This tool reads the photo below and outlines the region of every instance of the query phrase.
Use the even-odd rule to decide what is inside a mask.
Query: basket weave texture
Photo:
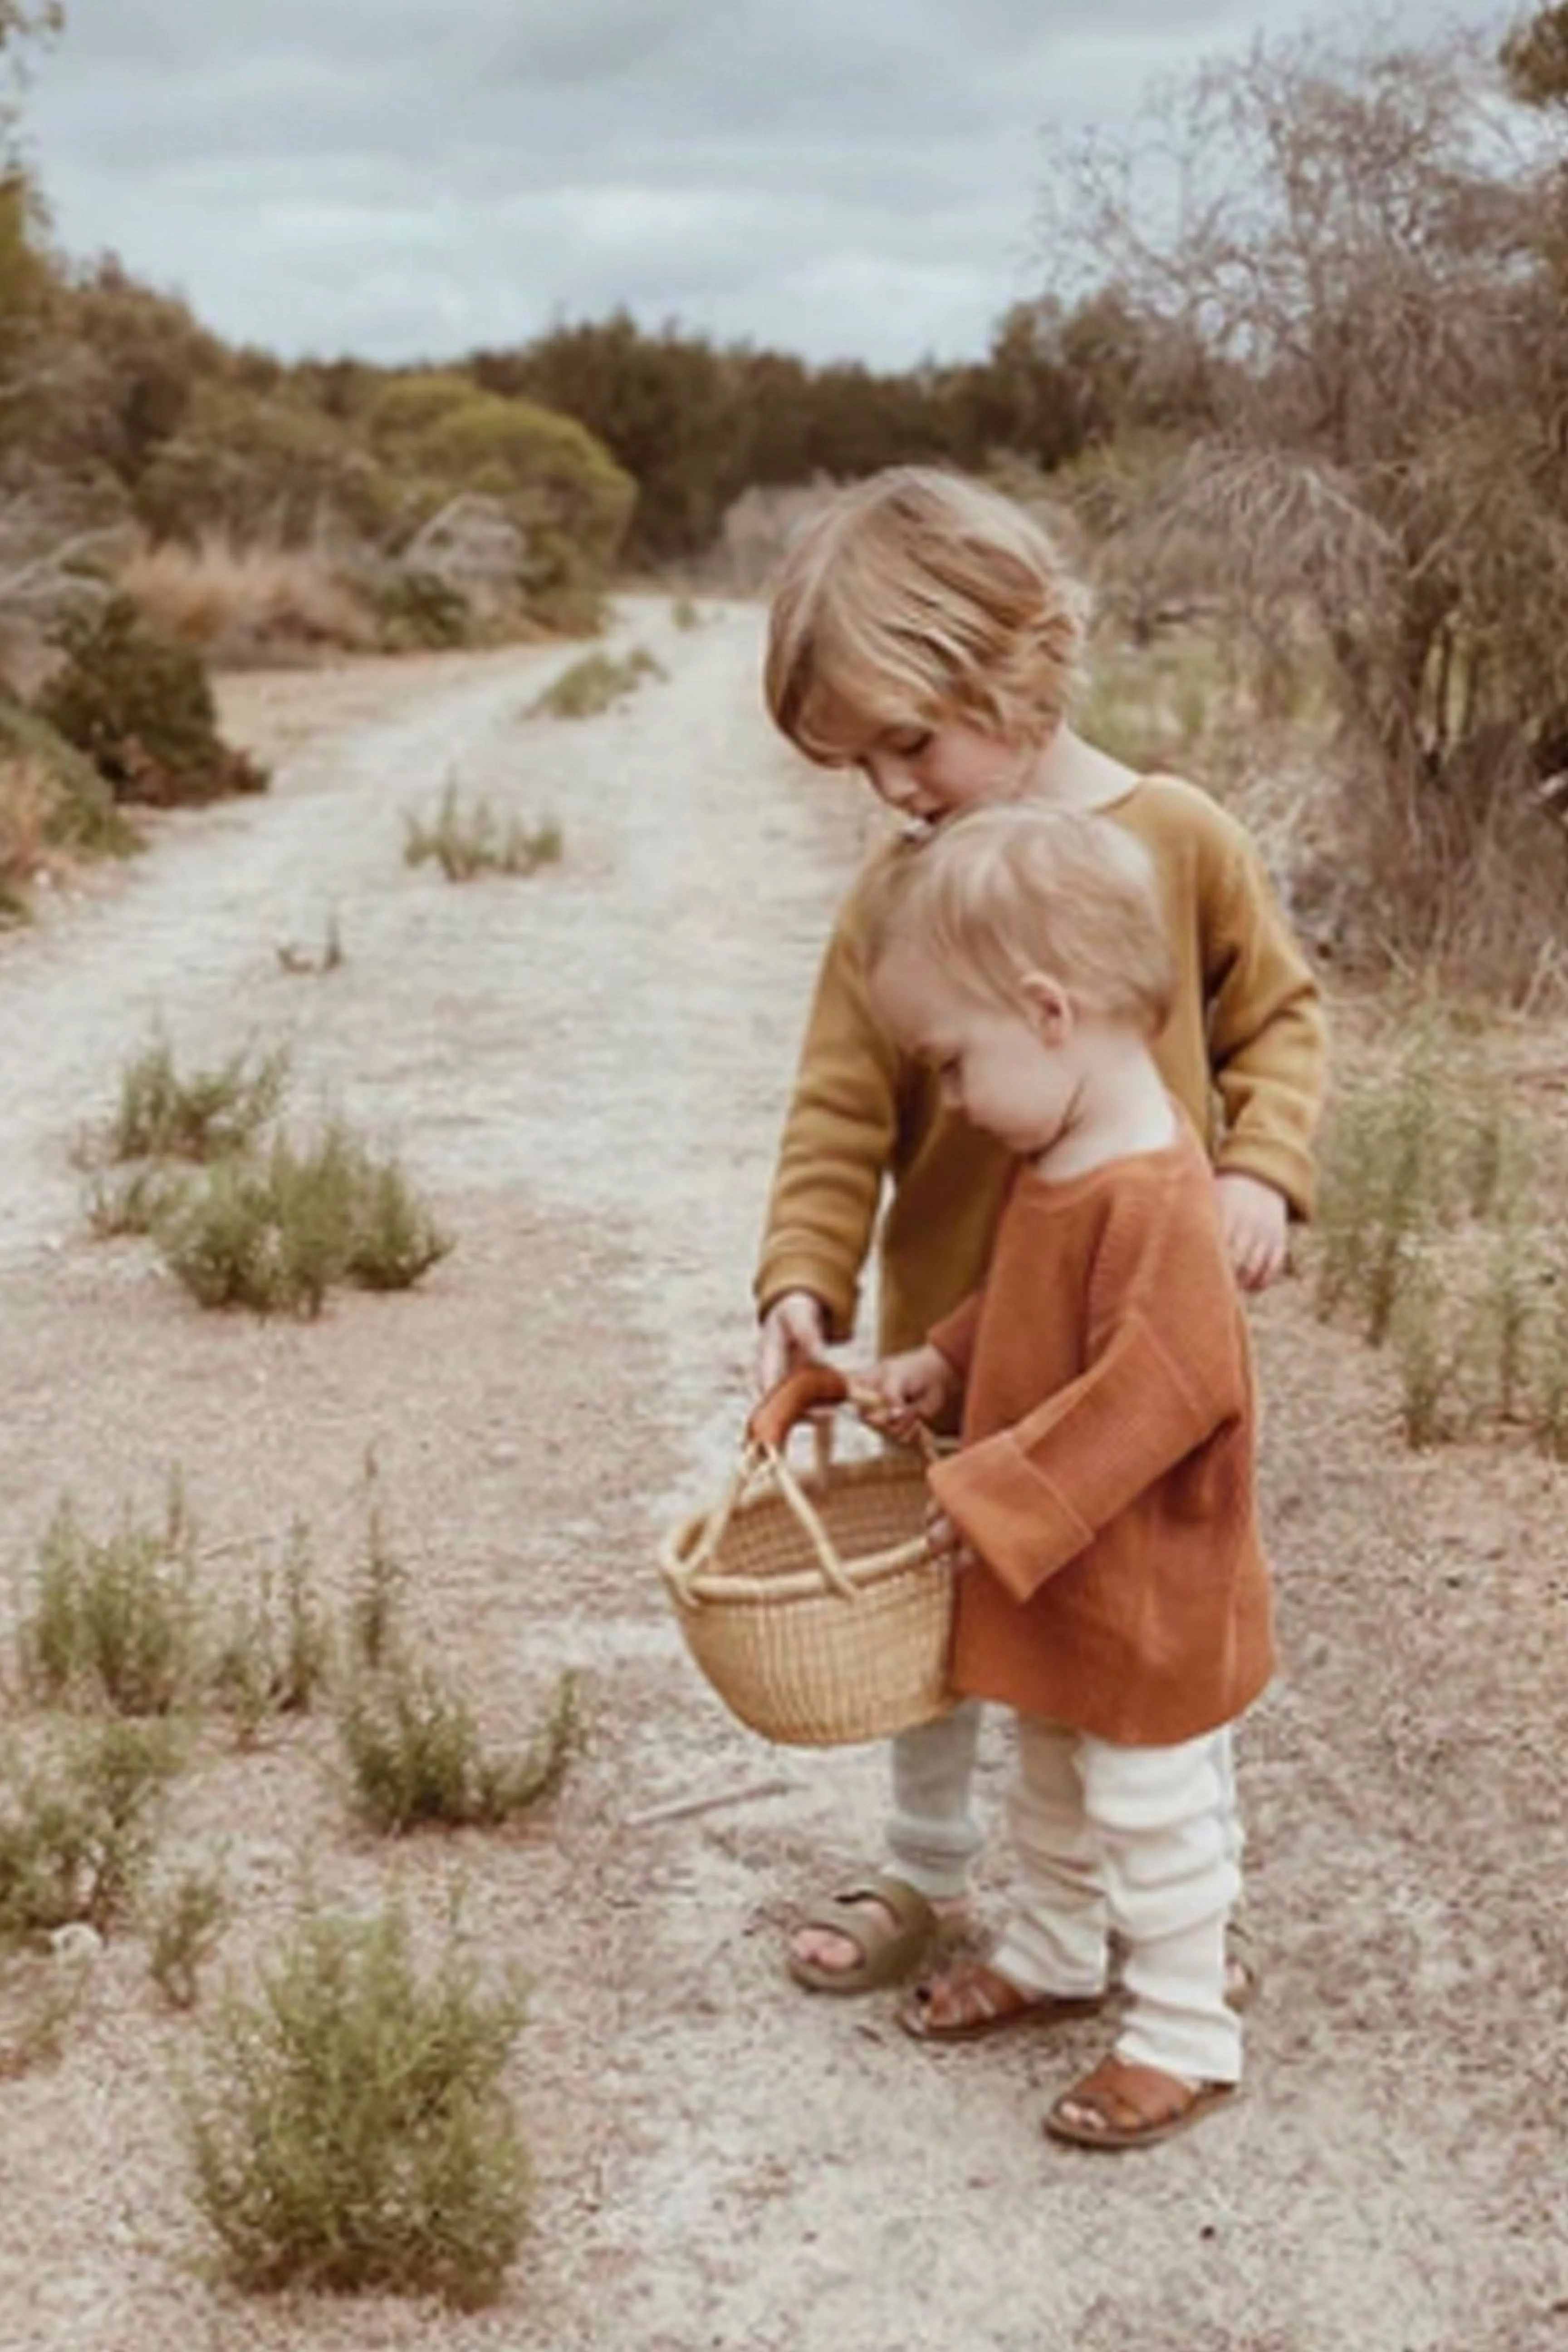
[[[661,1549],[660,1563],[690,1654],[737,1718],[769,1739],[786,1745],[827,1746],[879,1739],[938,1717],[952,1703],[946,1676],[952,1622],[952,1580],[933,1568],[925,1538],[926,1483],[921,1457],[903,1449],[868,1461],[835,1462],[823,1451],[814,1474],[797,1476],[778,1448],[752,1443],[721,1504],[677,1528]]]

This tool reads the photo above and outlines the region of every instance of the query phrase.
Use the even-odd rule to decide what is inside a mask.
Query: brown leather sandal
[[[946,2043],[982,2039],[1027,2024],[1050,2024],[1095,2014],[1103,2005],[1104,1994],[1078,1998],[1035,1993],[1022,1989],[984,1959],[967,1958],[917,1984],[896,2013],[902,2030],[921,2042]],[[939,2008],[950,2011],[951,2022],[937,2015]]]
[[[1049,2136],[1086,2147],[1116,2150],[1157,2144],[1184,2130],[1235,2095],[1236,2084],[1218,2083],[1190,2084],[1161,2070],[1126,2061],[1111,2053],[1051,2106],[1043,2126]],[[1084,2109],[1095,2121],[1084,2120],[1068,2110]]]

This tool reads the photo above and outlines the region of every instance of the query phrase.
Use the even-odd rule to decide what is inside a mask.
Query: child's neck
[[[1086,1071],[1069,1118],[1059,1135],[1028,1164],[1047,1182],[1062,1183],[1126,1158],[1167,1149],[1175,1137],[1177,1122],[1172,1101],[1152,1054],[1141,1038],[1130,1038],[1097,1058]]]
[[[1134,771],[1079,738],[1065,723],[1058,726],[1042,749],[1030,772],[1028,791],[1059,806],[1092,811],[1103,808],[1124,797],[1139,781]]]

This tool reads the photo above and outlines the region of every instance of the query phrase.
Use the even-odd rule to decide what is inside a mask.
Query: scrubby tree
[[[1200,352],[1211,424],[1133,526],[1150,536],[1180,525],[1212,551],[1210,584],[1274,642],[1305,622],[1328,655],[1343,714],[1371,757],[1388,849],[1428,878],[1427,929],[1448,923],[1471,858],[1509,826],[1530,833],[1539,780],[1568,733],[1568,510],[1555,407],[1565,335],[1560,294],[1537,257],[1543,163],[1502,135],[1497,73],[1474,46],[1387,50],[1310,36],[1206,67],[1121,141],[1092,142],[1058,157],[1047,189],[1051,250],[1085,250],[1150,328],[1150,350]]]

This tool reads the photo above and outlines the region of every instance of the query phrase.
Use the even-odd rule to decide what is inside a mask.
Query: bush
[[[113,1536],[99,1541],[80,1528],[69,1501],[61,1503],[42,1539],[17,1638],[23,1685],[34,1698],[103,1708],[132,1717],[162,1717],[195,1702],[204,1679],[202,1619],[195,1591],[190,1530],[176,1493],[161,1528],[138,1526],[126,1515]]]
[[[11,1758],[0,1761],[0,1939],[16,1940],[82,1922],[102,1934],[121,1916],[138,1883],[151,1841],[151,1807],[177,1765],[176,1752],[167,1726],[123,1723],[102,1727],[28,1770]]]
[[[155,1236],[172,1270],[204,1307],[249,1307],[258,1313],[284,1312],[308,1318],[320,1314],[328,1290],[340,1283],[384,1291],[409,1287],[455,1245],[393,1160],[378,1160],[335,1121],[316,1143],[303,1150],[279,1137],[263,1161],[228,1160],[215,1164],[155,1228]]]
[[[529,402],[481,391],[459,375],[435,372],[397,377],[378,390],[368,420],[374,450],[399,478],[422,485],[418,497],[424,521],[458,492],[489,499],[523,530],[523,548],[517,587],[531,615],[557,627],[594,626],[635,498],[634,485],[581,425]]]
[[[525,1756],[495,1757],[486,1754],[472,1712],[436,1671],[395,1650],[376,1674],[360,1673],[350,1687],[338,1719],[355,1808],[367,1825],[383,1833],[404,1834],[424,1825],[494,1827],[546,1800],[560,1785],[579,1737],[576,1692],[573,1677],[563,1677],[544,1727]]]
[[[168,644],[148,629],[132,597],[121,593],[63,622],[56,638],[65,660],[37,698],[37,713],[90,760],[119,799],[167,805],[265,789],[267,776],[244,753],[227,748],[218,736],[213,695],[201,660],[187,648]]]
[[[215,1068],[180,1076],[167,1041],[157,1040],[122,1070],[118,1106],[104,1142],[105,1153],[113,1161],[173,1158],[198,1162],[211,1161],[245,1150],[278,1112],[286,1082],[289,1056],[285,1048],[255,1057],[243,1049]]]
[[[475,634],[475,614],[469,599],[459,586],[429,571],[409,570],[391,572],[376,584],[373,594],[381,644],[389,651],[457,649],[470,644]]]
[[[42,718],[0,694],[0,892],[16,914],[26,912],[26,887],[54,862],[53,852],[64,858],[129,855],[140,845],[139,838],[116,806],[113,793],[97,769]]]
[[[451,1937],[427,1978],[416,1969],[406,1921],[395,1909],[368,1921],[318,1917],[303,1921],[249,2002],[231,1992],[205,2042],[205,2080],[184,2084],[182,2105],[198,2206],[221,2244],[229,2275],[245,2290],[312,2289],[432,2294],[469,2308],[493,2299],[525,2235],[529,2180],[527,2158],[501,2078],[524,2016],[517,1988],[486,1992],[470,1960]]]
[[[238,541],[209,528],[193,546],[171,541],[136,550],[121,572],[120,583],[156,634],[171,642],[195,648],[210,660],[237,663],[323,647],[370,650],[380,635],[377,614],[353,583],[313,550]]]
[[[187,2010],[195,2006],[199,1993],[199,1970],[212,1953],[229,1912],[228,1897],[220,1881],[207,1873],[190,1871],[157,1890],[143,1920],[148,1934],[150,1972],[160,1992],[171,2009]]]
[[[405,819],[405,862],[412,866],[434,860],[449,881],[465,882],[485,872],[523,877],[560,859],[563,845],[560,827],[549,819],[531,828],[516,817],[502,826],[487,801],[481,799],[469,808],[461,808],[456,782],[447,783],[435,821],[428,824],[411,815]]]
[[[632,693],[645,677],[658,679],[667,675],[656,658],[639,646],[619,659],[599,651],[584,656],[563,670],[529,706],[523,716],[548,716],[574,720],[598,716]]]

